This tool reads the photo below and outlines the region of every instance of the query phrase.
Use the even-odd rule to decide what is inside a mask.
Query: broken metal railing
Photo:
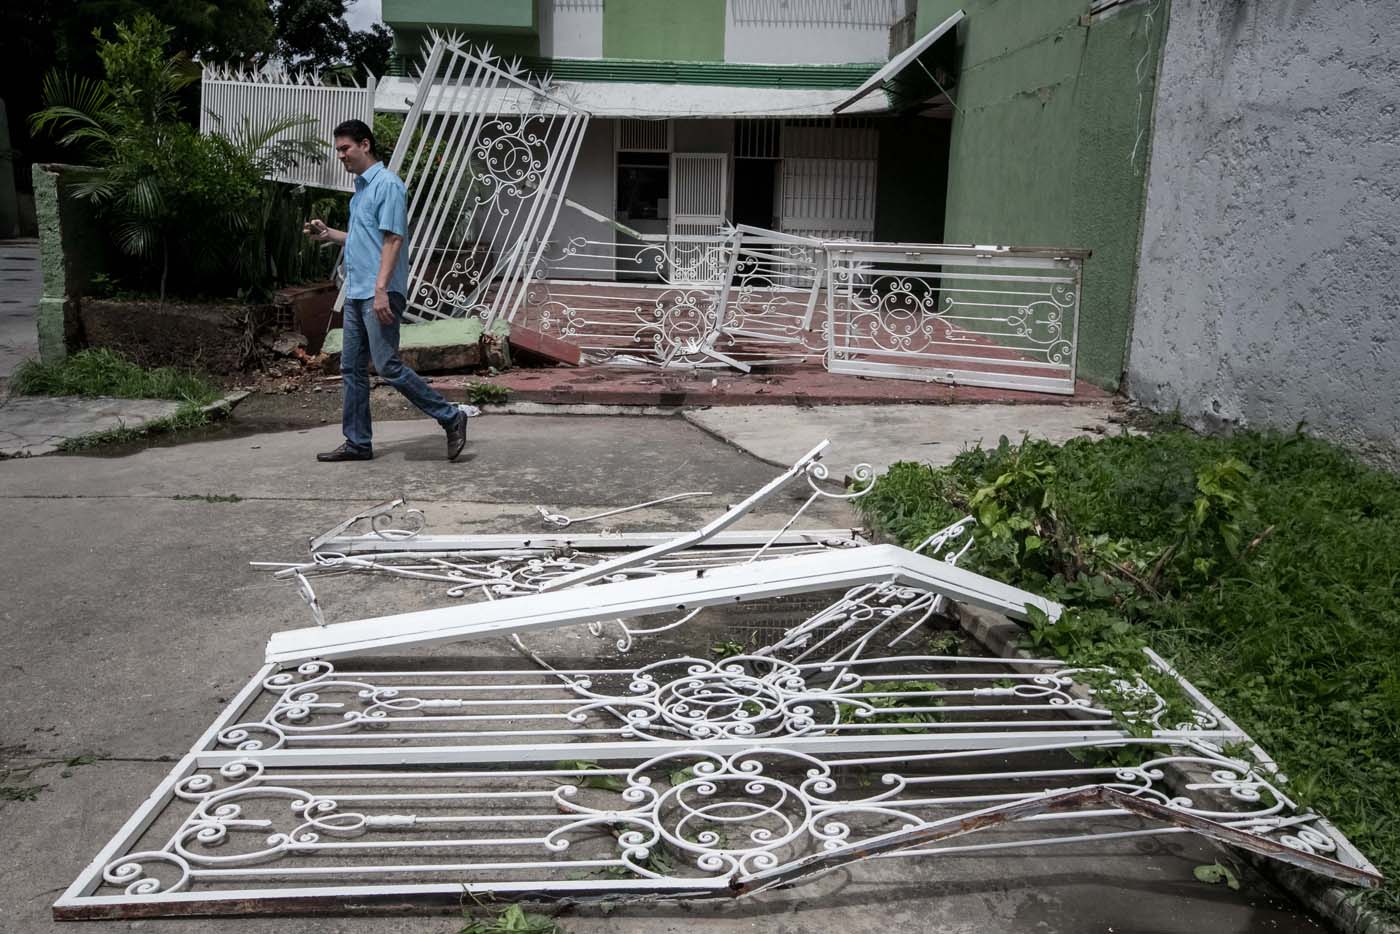
[[[828,243],[828,369],[833,373],[913,379],[1071,394],[1074,390],[1083,252],[1076,251],[907,244]]]
[[[550,248],[536,269],[521,322],[531,328],[579,346],[592,361],[637,362],[666,367],[731,367],[746,371],[758,364],[794,363],[824,355],[826,348],[818,318],[819,295],[824,286],[825,254],[819,241],[741,225],[717,235],[618,236],[604,218],[595,239],[576,237]]]

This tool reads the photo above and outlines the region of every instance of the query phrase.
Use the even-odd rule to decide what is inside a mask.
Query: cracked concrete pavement
[[[247,567],[249,559],[295,559],[307,538],[361,507],[399,493],[424,510],[433,529],[499,532],[538,529],[537,503],[568,513],[621,505],[684,489],[713,489],[715,497],[644,510],[615,522],[618,528],[690,529],[772,477],[774,469],[680,419],[493,416],[474,421],[463,461],[443,461],[441,432],[427,420],[377,423],[376,461],[318,465],[312,456],[337,442],[334,426],[143,449],[121,457],[52,456],[0,462],[0,496],[7,522],[0,549],[7,580],[0,616],[5,648],[0,686],[0,769],[9,770],[3,782],[42,786],[32,801],[0,800],[0,933],[63,930],[49,919],[49,906],[260,664],[264,641],[274,631],[308,625],[309,617],[293,589]],[[559,919],[568,932],[726,932],[1046,931],[1270,932],[1316,930],[1314,924],[1250,871],[1240,892],[1194,882],[1191,869],[1218,854],[1185,834],[1164,837],[1085,843],[1057,850],[917,861],[882,860],[823,878],[811,886],[736,903],[569,909]],[[461,917],[403,916],[92,922],[83,930],[189,932],[453,932]],[[410,609],[446,601],[414,587],[386,587],[350,578],[324,594],[330,620]],[[573,627],[531,641],[551,658],[598,658],[612,653],[611,641]],[[510,652],[500,639],[426,651],[458,665]],[[803,519],[804,526],[847,525],[855,520],[840,504],[826,504]],[[771,527],[801,500],[795,489],[745,524]],[[66,766],[65,759],[95,755],[95,764]]]

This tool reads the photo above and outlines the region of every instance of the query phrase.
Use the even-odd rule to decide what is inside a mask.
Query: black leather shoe
[[[317,454],[317,460],[321,462],[360,461],[367,461],[372,459],[373,455],[371,450],[359,450],[351,448],[347,442],[332,451]]]
[[[462,451],[466,442],[466,434],[469,420],[466,415],[459,410],[456,419],[451,426],[446,429],[447,447],[447,459],[454,462]]]

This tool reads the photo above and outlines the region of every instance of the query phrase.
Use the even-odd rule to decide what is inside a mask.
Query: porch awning
[[[832,109],[831,113],[852,112],[860,112],[860,103],[874,90],[884,87],[944,35],[953,29],[966,16],[962,10],[958,10],[936,27],[893,58],[883,67],[864,82],[856,92],[843,100]]]
[[[828,116],[851,94],[848,89],[747,87],[662,83],[559,81],[551,86],[551,96],[575,104],[596,117],[651,118],[720,118],[807,117]],[[376,86],[375,111],[406,114],[416,91],[416,81],[403,77],[386,77]],[[513,113],[529,107],[514,89],[500,92],[487,109],[499,113]],[[855,102],[845,110],[851,114],[885,113],[890,108],[882,95]],[[461,106],[450,97],[433,94],[425,106],[430,113]]]

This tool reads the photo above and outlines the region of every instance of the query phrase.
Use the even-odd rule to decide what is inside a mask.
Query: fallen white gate
[[[825,356],[824,320],[825,254],[820,241],[747,226],[724,230],[720,235],[678,234],[668,238],[639,235],[628,245],[614,244],[612,228],[602,221],[594,239],[577,238],[550,247],[536,269],[520,321],[528,327],[578,346],[591,362],[638,363],[678,368],[727,367],[748,371],[752,366],[810,361]],[[600,262],[617,271],[619,281],[577,278],[596,274]]]
[[[1075,386],[1082,252],[998,247],[855,243],[826,243],[828,254],[829,368],[831,372],[1073,394]]]
[[[275,634],[267,661],[55,904],[56,919],[404,908],[471,897],[735,897],[803,882],[839,867],[874,858],[940,858],[1187,832],[1354,885],[1379,886],[1377,869],[1324,819],[1292,802],[1272,760],[1233,721],[1152,652],[1143,673],[1067,667],[1060,659],[919,653],[909,640],[953,600],[1024,619],[1035,609],[1055,619],[1059,605],[955,566],[969,522],[958,522],[921,542],[942,561],[892,546],[867,546],[837,531],[740,533],[725,527],[798,476],[815,490],[794,520],[820,495],[822,444],[765,487],[696,533],[628,538],[629,550],[551,574],[534,555],[561,544],[560,536],[421,536],[394,517],[401,500],[361,513],[313,540],[313,554],[331,562],[387,560],[386,546],[423,561],[442,550],[511,562],[537,560],[536,579],[473,580],[486,602]],[[722,660],[676,655],[639,665],[554,666],[525,648],[519,637],[533,628],[615,622],[628,638],[694,623],[695,615],[763,602],[816,607],[772,641]],[[509,635],[537,667],[492,667],[419,658],[365,659],[381,651],[493,635]],[[565,538],[615,547],[620,535]],[[647,621],[668,613],[681,617],[658,628]],[[796,552],[759,561],[780,546]]]

